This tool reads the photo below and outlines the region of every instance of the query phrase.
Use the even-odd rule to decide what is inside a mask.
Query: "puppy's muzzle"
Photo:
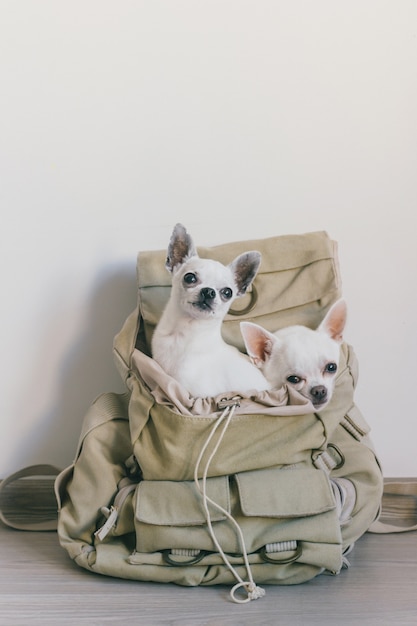
[[[205,302],[209,302],[215,299],[216,295],[216,291],[214,289],[210,288],[202,288],[200,292],[200,299]]]
[[[216,297],[216,292],[214,289],[207,287],[200,289],[198,300],[193,304],[202,310],[211,310]]]
[[[319,405],[324,404],[327,400],[327,388],[323,385],[318,385],[311,388],[310,393],[312,400],[314,405]]]

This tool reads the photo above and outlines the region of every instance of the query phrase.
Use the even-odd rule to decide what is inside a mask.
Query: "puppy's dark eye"
[[[287,382],[291,383],[292,384],[299,384],[297,383],[301,382],[301,378],[295,375],[291,375],[287,377]]]
[[[228,288],[224,288],[220,290],[221,298],[222,296],[223,300],[227,300],[231,298],[233,294],[233,293],[232,289]]]
[[[325,372],[333,374],[337,372],[337,364],[333,362],[329,362],[331,363],[326,364],[325,368]]]
[[[197,282],[197,276],[193,273],[189,272],[184,275],[183,280],[185,284],[189,285],[193,284]]]

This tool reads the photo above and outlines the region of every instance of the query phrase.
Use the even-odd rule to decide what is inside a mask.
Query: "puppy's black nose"
[[[327,388],[323,385],[318,385],[316,386],[311,388],[310,392],[313,399],[317,402],[322,402],[326,399],[327,395]]]
[[[210,288],[202,288],[200,294],[201,298],[205,301],[211,300],[215,299],[216,295],[216,293],[214,289]]]

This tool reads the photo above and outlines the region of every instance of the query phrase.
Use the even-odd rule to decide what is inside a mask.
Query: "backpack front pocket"
[[[303,468],[293,469],[273,468],[239,473],[234,475],[208,478],[206,482],[206,501],[201,492],[201,480],[198,488],[194,481],[142,481],[137,487],[135,507],[136,553],[128,560],[133,564],[150,562],[180,566],[196,564],[220,564],[224,561],[217,546],[235,562],[242,563],[244,553],[252,563],[284,564],[313,564],[337,573],[342,564],[340,531],[333,494],[326,474],[320,470]]]

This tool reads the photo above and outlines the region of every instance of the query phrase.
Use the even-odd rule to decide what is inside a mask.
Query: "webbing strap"
[[[328,447],[317,455],[313,454],[312,458],[313,464],[316,468],[321,470],[328,474],[330,474],[332,470],[338,469],[342,467],[345,461],[344,457],[338,447],[333,444],[328,444]]]

